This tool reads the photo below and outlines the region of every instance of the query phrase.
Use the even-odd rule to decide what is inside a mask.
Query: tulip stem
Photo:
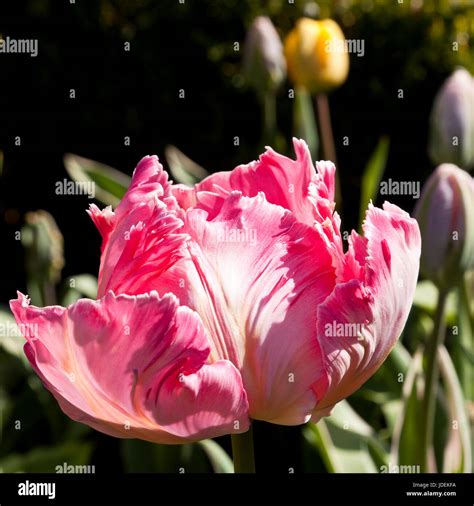
[[[440,288],[438,295],[438,300],[434,320],[433,334],[426,344],[425,349],[425,362],[426,366],[425,379],[425,388],[423,406],[423,410],[422,439],[422,450],[421,454],[424,460],[422,464],[422,472],[429,472],[429,464],[434,434],[434,421],[435,417],[438,379],[439,374],[437,360],[437,355],[439,347],[443,344],[445,333],[445,322],[446,302],[449,291]]]
[[[337,162],[335,145],[331,122],[329,102],[326,94],[318,94],[316,97],[316,108],[321,140],[321,158],[323,159],[332,161],[337,166]],[[340,210],[342,201],[341,196],[341,192],[339,176],[339,172],[336,170],[335,181],[335,201],[339,210]]]
[[[274,91],[266,91],[263,97],[263,137],[264,145],[274,145],[277,130],[276,119],[276,95]]]
[[[247,432],[239,434],[234,434],[231,436],[232,442],[232,449],[234,465],[234,473],[255,473],[254,447],[253,444],[253,431],[251,425],[250,428]]]
[[[472,344],[472,340],[474,336],[474,322],[471,307],[467,276],[463,275],[458,286],[459,304],[459,322],[460,332],[458,338],[453,344],[452,357],[467,401],[473,399],[473,382],[474,378],[472,365],[466,361],[465,350],[471,349]]]
[[[304,87],[298,86],[295,90],[293,111],[294,131],[296,136],[305,140],[308,145],[313,160],[317,159],[317,156],[319,148],[319,139],[317,130],[315,114],[310,93]]]

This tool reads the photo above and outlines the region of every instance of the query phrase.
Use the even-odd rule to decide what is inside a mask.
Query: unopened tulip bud
[[[243,69],[246,76],[249,82],[257,91],[261,93],[278,88],[286,77],[286,64],[283,52],[283,44],[274,26],[268,17],[258,16],[252,23],[248,30],[245,42]]]
[[[447,163],[452,163],[464,168],[474,167],[474,79],[467,70],[462,68],[457,70],[448,78],[439,91],[435,99],[430,120],[430,129],[429,154],[434,164]]]
[[[449,289],[455,286],[466,271],[474,267],[474,180],[468,173],[452,164],[441,164],[426,182],[419,201],[415,210],[415,214],[420,227],[422,239],[421,272],[441,289]]]
[[[63,248],[63,238],[53,217],[47,211],[41,210],[36,212],[30,212],[25,215],[25,224],[22,229],[22,243],[26,250],[26,265],[29,276],[35,277],[36,281],[42,285],[46,283],[56,283],[60,278],[60,274],[64,265]]]
[[[336,87],[340,86],[346,80],[349,69],[349,58],[343,32],[337,23],[330,19],[319,21],[308,18],[302,18],[297,21],[296,27],[287,35],[285,42],[285,54],[287,62],[289,76],[295,84],[304,87],[313,93],[325,93]]]

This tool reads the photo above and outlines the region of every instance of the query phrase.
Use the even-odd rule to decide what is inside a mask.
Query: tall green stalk
[[[436,401],[439,373],[437,361],[437,354],[439,346],[444,343],[445,329],[445,322],[446,304],[448,291],[440,288],[434,322],[433,334],[426,344],[425,349],[425,362],[426,366],[425,375],[425,388],[423,406],[423,423],[421,427],[422,442],[422,449],[423,461],[421,467],[422,472],[428,472],[430,455],[434,436],[434,422],[436,407]]]
[[[263,120],[263,141],[264,145],[268,145],[273,146],[275,142],[277,130],[276,107],[276,94],[273,90],[269,90],[265,92],[262,100]]]
[[[458,286],[459,309],[458,316],[459,333],[453,341],[451,349],[451,354],[466,400],[473,400],[474,389],[473,391],[474,372],[470,360],[469,353],[472,353],[473,348],[474,326],[467,284],[467,279],[465,275],[461,280]]]
[[[295,92],[293,113],[294,131],[295,136],[299,138],[304,139],[307,143],[313,160],[318,159],[319,145],[319,140],[314,110],[312,103],[311,94],[303,87],[296,87]]]
[[[232,442],[232,449],[234,465],[234,473],[255,473],[255,465],[253,441],[253,431],[251,425],[250,428],[247,432],[240,434],[234,434],[231,436]]]

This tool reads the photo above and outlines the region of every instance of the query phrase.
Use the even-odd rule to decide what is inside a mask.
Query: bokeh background
[[[45,210],[52,215],[64,240],[64,250],[57,250],[55,292],[72,298],[91,291],[91,277],[82,277],[84,287],[69,294],[68,278],[82,274],[97,275],[101,240],[85,211],[91,201],[85,196],[56,196],[55,183],[71,176],[65,171],[64,154],[71,153],[107,164],[129,175],[142,156],[156,153],[165,164],[165,146],[173,145],[211,173],[254,160],[262,151],[262,116],[259,101],[242,73],[242,46],[248,26],[257,15],[268,15],[283,38],[302,15],[336,19],[347,38],[365,41],[365,56],[350,55],[350,72],[347,81],[329,96],[343,200],[344,228],[358,227],[362,173],[381,136],[389,137],[389,149],[383,179],[424,181],[435,167],[427,155],[429,117],[434,98],[443,81],[459,64],[474,72],[474,6],[471,2],[371,0],[358,1],[214,0],[128,0],[67,1],[33,0],[11,2],[0,7],[0,35],[39,39],[39,56],[0,55],[0,145],[4,158],[0,182],[0,235],[1,239],[0,298],[4,310],[17,289],[26,293],[41,262],[17,236],[30,211]],[[194,445],[167,447],[110,438],[68,420],[22,358],[18,347],[0,347],[0,470],[53,472],[57,464],[94,464],[97,472],[143,471],[148,472],[228,470],[225,458],[216,446]],[[432,287],[425,285],[402,338],[403,347],[364,388],[352,396],[337,417],[319,429],[277,427],[262,423],[255,425],[257,464],[259,472],[344,471],[380,472],[383,463],[416,464],[416,441],[404,433],[405,448],[393,454],[393,433],[404,402],[399,373],[406,374],[410,358],[431,331],[435,300]],[[288,96],[289,80],[277,92],[279,148],[292,157],[293,102]],[[439,441],[438,469],[443,470],[443,456],[450,437],[449,416],[437,418]],[[389,200],[411,213],[416,202],[412,196],[390,196]],[[446,343],[453,356],[461,353],[448,334]],[[455,323],[457,301],[453,298],[448,316]],[[216,441],[227,453],[231,446],[227,437]],[[467,367],[472,368],[472,347],[468,359]],[[234,136],[240,137],[240,146],[234,146]],[[70,99],[70,89],[75,89],[76,99]],[[349,136],[349,145],[342,145],[344,136]],[[130,51],[123,50],[125,42],[130,42]],[[185,90],[185,99],[179,98],[180,89]],[[465,404],[472,410],[472,396]],[[22,145],[14,145],[18,135]],[[131,145],[123,144],[127,135]]]

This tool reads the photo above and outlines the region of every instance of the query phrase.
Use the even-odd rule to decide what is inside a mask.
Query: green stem
[[[461,279],[458,286],[459,300],[459,314],[458,318],[459,326],[459,334],[453,344],[452,354],[463,390],[466,400],[473,400],[473,368],[466,356],[466,352],[472,352],[473,347],[474,325],[473,317],[471,309],[470,296],[468,286],[468,279],[466,274]]]
[[[274,91],[267,91],[263,97],[263,140],[265,145],[274,145],[277,130],[276,123],[276,95]]]
[[[429,465],[430,454],[433,442],[434,432],[434,423],[436,403],[438,379],[439,374],[437,360],[437,354],[439,346],[443,344],[445,333],[445,321],[446,303],[448,294],[447,290],[440,289],[438,299],[434,322],[433,334],[426,344],[425,349],[425,360],[426,364],[425,383],[425,387],[423,407],[422,443],[422,450],[421,455],[423,455],[422,472],[429,472]]]
[[[253,431],[251,425],[250,428],[247,432],[240,434],[234,434],[231,436],[232,442],[232,449],[234,465],[234,473],[255,473],[254,449],[253,444]]]
[[[330,116],[330,110],[328,98],[326,94],[318,94],[316,97],[316,108],[320,132],[322,152],[320,157],[323,159],[332,161],[338,170],[336,152]],[[337,208],[340,212],[342,203],[339,176],[339,172],[336,170],[335,185],[335,200]]]
[[[470,325],[471,331],[474,330],[474,315],[471,309],[471,297],[469,287],[470,280],[469,276],[471,273],[471,271],[465,273],[460,283],[460,290],[461,302],[465,305]]]
[[[296,87],[295,92],[293,112],[294,132],[295,136],[302,139],[307,143],[313,160],[318,159],[319,141],[315,117],[311,96],[307,89],[303,87]]]

